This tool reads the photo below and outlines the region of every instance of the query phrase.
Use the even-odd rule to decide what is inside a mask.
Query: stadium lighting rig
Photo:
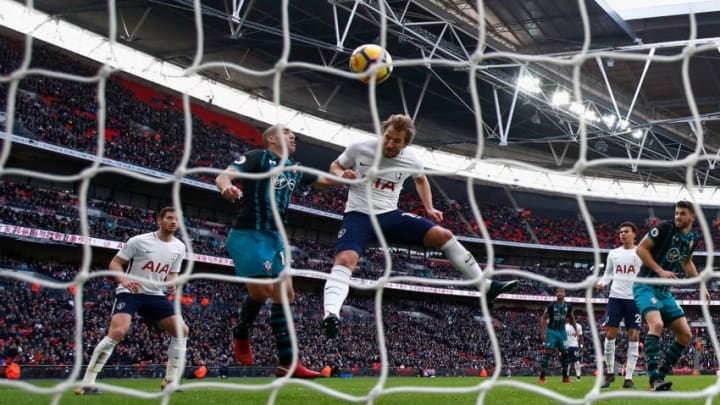
[[[298,132],[322,142],[343,147],[353,142],[374,138],[376,134],[353,128],[275,103],[197,74],[196,70],[187,70],[72,24],[10,0],[0,0],[0,23],[11,29],[103,64],[109,69],[116,69],[204,102],[212,101],[215,106],[231,113],[238,113],[250,119],[269,124],[285,122]],[[653,183],[650,188],[647,182],[588,176],[571,171],[554,171],[532,165],[504,160],[476,159],[443,151],[410,145],[425,160],[428,173],[460,175],[496,185],[507,185],[537,192],[574,196],[580,193],[590,198],[664,202],[673,203],[680,199],[692,199],[706,206],[720,206],[720,201],[716,196],[718,190],[676,183]],[[627,164],[627,159],[609,159],[608,163]],[[623,121],[619,121],[621,129]]]

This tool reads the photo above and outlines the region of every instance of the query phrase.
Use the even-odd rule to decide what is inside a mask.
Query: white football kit
[[[566,342],[566,348],[579,348],[579,338],[582,334],[582,328],[580,324],[576,323],[575,327],[568,323],[565,324],[565,329],[567,337]]]
[[[117,256],[129,262],[125,273],[140,277],[150,282],[143,282],[139,294],[154,295],[164,295],[164,287],[158,284],[164,282],[169,273],[178,273],[185,254],[185,244],[174,236],[168,243],[159,239],[156,231],[131,237],[118,252]],[[123,293],[131,293],[128,289],[121,285],[117,285],[116,294]]]
[[[403,184],[408,177],[418,177],[422,175],[423,165],[418,156],[406,147],[394,158],[389,159],[381,156],[378,169],[379,173],[377,178],[372,181],[369,199],[366,190],[366,184],[351,184],[345,212],[358,212],[369,214],[371,202],[375,213],[380,214],[392,211],[398,208],[398,201]],[[364,177],[372,165],[377,154],[377,146],[378,140],[369,140],[349,145],[337,160],[342,167],[355,170],[359,177]]]
[[[626,249],[621,246],[610,251],[607,258],[604,274],[600,282],[603,286],[607,286],[612,281],[609,297],[621,299],[633,299],[633,284],[640,269],[642,262],[636,252],[637,248]]]

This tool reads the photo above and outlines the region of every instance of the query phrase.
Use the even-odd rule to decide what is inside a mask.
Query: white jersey
[[[375,213],[384,213],[392,211],[398,208],[398,200],[405,180],[410,176],[419,177],[423,168],[421,160],[410,149],[404,148],[397,157],[389,159],[381,156],[378,169],[380,172],[390,169],[396,169],[382,173],[371,183],[371,192],[369,198],[366,192],[366,185],[363,183],[351,185],[345,212],[354,211],[369,214],[371,202]],[[342,167],[355,170],[360,178],[365,177],[368,170],[372,165],[375,159],[378,140],[370,140],[349,145],[337,160]]]
[[[570,323],[565,323],[565,329],[567,337],[566,342],[566,347],[571,348],[579,348],[579,337],[582,336],[582,326],[577,322],[574,328]]]
[[[174,236],[168,243],[159,239],[156,232],[151,232],[132,237],[127,242],[115,255],[129,262],[125,273],[140,277],[150,282],[139,282],[143,285],[138,293],[150,295],[164,295],[164,287],[155,283],[162,283],[170,273],[178,273],[185,254],[185,244]],[[115,293],[128,293],[131,291],[119,284]]]
[[[612,281],[609,297],[621,299],[633,299],[633,293],[632,288],[637,274],[640,270],[642,262],[636,252],[636,246],[630,249],[626,249],[621,246],[610,251],[607,258],[604,274],[599,283],[606,287]]]

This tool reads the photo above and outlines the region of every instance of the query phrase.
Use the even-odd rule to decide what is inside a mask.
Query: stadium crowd
[[[388,294],[383,301],[382,314],[390,365],[397,368],[441,369],[450,374],[461,375],[470,370],[493,367],[492,348],[476,302],[461,303],[433,298],[426,300],[394,297]],[[23,365],[69,365],[74,361],[76,315],[74,297],[67,291],[36,286],[3,278],[0,290],[0,359],[5,365],[13,361]],[[303,363],[319,369],[327,364],[343,368],[376,368],[379,356],[376,336],[374,302],[372,297],[351,296],[343,310],[345,322],[339,339],[327,342],[319,326],[321,319],[321,297],[315,292],[302,290],[297,293],[295,308],[297,331]],[[187,357],[192,364],[202,361],[214,366],[233,364],[229,330],[237,321],[237,312],[242,302],[243,289],[241,284],[199,279],[192,281],[182,287],[183,315],[191,330]],[[512,370],[534,369],[541,347],[537,327],[542,310],[540,306],[533,310],[525,307],[494,309],[492,325],[502,348],[503,363]],[[83,354],[85,363],[95,344],[103,337],[112,308],[113,282],[106,277],[93,277],[84,285],[83,316]],[[161,364],[166,354],[166,337],[153,327],[138,321],[130,334],[118,347],[108,365],[136,365]],[[252,334],[257,366],[272,366],[276,364],[272,334],[268,324],[269,307],[265,307]],[[70,281],[77,272],[71,266],[54,261],[38,262],[1,257],[1,267],[41,272],[59,280]],[[701,356],[702,369],[717,368],[711,346],[705,346]],[[593,370],[593,349],[590,344],[585,350],[586,371]],[[693,351],[684,357],[679,367],[692,367]],[[579,321],[587,326],[587,319],[578,307]],[[585,327],[585,337],[589,343],[592,338],[589,329]],[[704,329],[695,332],[709,341]],[[595,317],[601,321],[604,315],[598,310]],[[720,316],[715,315],[713,322],[720,322]]]
[[[114,284],[108,279],[97,277],[84,284],[84,301],[77,304],[68,291],[44,288],[5,278],[0,281],[0,358],[4,365],[12,361],[25,365],[68,365],[74,361],[75,341],[76,305],[82,306],[83,357],[86,363],[94,345],[103,336],[110,314]],[[492,366],[492,353],[485,325],[478,321],[478,304],[386,297],[382,311],[390,363],[399,368],[454,370],[457,374]],[[169,173],[176,169],[182,156],[185,136],[184,117],[178,99],[118,77],[106,80],[105,157]],[[15,134],[87,153],[97,152],[97,84],[31,74],[20,81],[15,101]],[[376,368],[378,356],[373,299],[353,296],[347,302],[342,338],[327,344],[320,330],[320,296],[308,291],[298,291],[295,307],[303,363],[316,369],[328,364],[344,367]],[[229,329],[236,321],[244,290],[238,284],[196,279],[182,288],[183,312],[191,331],[188,355],[191,362],[201,361],[218,366],[232,363]],[[4,179],[0,184],[0,222],[79,235],[79,200],[72,192],[52,190]],[[560,246],[588,247],[592,245],[582,220],[550,218],[501,206],[482,206],[482,218],[493,240]],[[502,345],[503,363],[514,369],[535,367],[540,347],[536,329],[541,310],[496,309],[493,327]],[[240,136],[225,124],[196,119],[192,120],[193,141],[189,167],[221,167],[257,144],[257,139]],[[155,228],[154,211],[93,198],[88,202],[91,236],[121,241]],[[138,322],[130,335],[118,347],[109,364],[160,364],[166,355],[165,337],[153,328]],[[87,77],[96,76],[99,66],[37,44],[33,50],[31,66]],[[202,218],[185,218],[195,252],[225,257],[226,228]],[[479,227],[467,202],[438,199],[434,205],[447,214],[444,225],[458,235],[479,236]],[[461,279],[460,275],[450,266],[439,261],[395,255],[394,272],[423,277]],[[74,279],[78,268],[68,264],[2,256],[0,266],[31,272],[62,281]],[[315,241],[293,238],[292,243],[304,253],[295,259],[294,267],[329,271],[334,247]],[[294,204],[340,214],[347,189],[339,187],[320,194],[304,189],[294,195]],[[253,337],[257,365],[276,365],[267,307],[258,319]],[[7,75],[21,64],[24,47],[12,39],[0,37],[0,74]],[[591,274],[589,269],[536,267],[523,269],[567,282],[580,282]],[[609,248],[620,244],[616,236],[617,223],[594,224],[600,247]],[[370,255],[357,273],[357,277],[376,279],[384,265],[379,255]],[[552,287],[524,278],[518,293],[552,295]],[[401,198],[403,210],[422,215],[419,199],[410,191]],[[711,347],[707,346],[702,354],[703,369],[718,368]],[[7,111],[8,84],[0,82],[0,111]],[[135,90],[141,87],[154,97],[142,100]],[[210,183],[210,175],[194,174],[193,178]],[[692,350],[679,365],[691,366]],[[713,228],[713,242],[720,247],[720,234]],[[572,295],[583,295],[585,290],[568,292]],[[694,291],[680,293],[694,298]]]
[[[105,157],[172,174],[178,166],[184,151],[184,116],[179,99],[127,79],[111,77],[106,82],[105,96],[106,102]],[[21,79],[15,102],[15,133],[44,142],[94,154],[97,147],[97,84],[53,78],[40,75],[30,75]],[[591,241],[584,222],[576,218],[551,218],[535,214],[528,210],[518,212],[511,207],[483,206],[481,210],[484,221],[493,240],[542,244],[546,245],[590,247]],[[251,126],[226,117],[229,121],[220,122],[201,119],[192,119],[193,144],[190,152],[189,167],[205,167],[224,168],[226,164],[257,144],[256,133],[243,135],[228,126],[227,122],[235,122],[244,128]],[[30,67],[48,69],[83,77],[94,77],[101,66],[71,56],[44,45],[35,44]],[[447,215],[443,225],[458,235],[479,236],[479,227],[466,201],[437,199],[434,204]],[[294,203],[332,213],[342,213],[346,187],[339,187],[322,193],[315,193],[305,189],[294,194]],[[0,74],[9,74],[20,65],[24,48],[20,42],[0,36]],[[600,247],[609,248],[619,245],[615,234],[619,223],[595,223],[595,229]],[[412,192],[405,192],[401,199],[401,209],[422,215],[422,204]],[[0,82],[0,109],[6,110],[8,85]],[[211,174],[192,174],[196,179],[211,183]],[[720,233],[714,228],[712,237],[716,246],[720,246]],[[222,251],[217,242],[209,239],[207,248]]]
[[[80,234],[79,209],[79,199],[69,192],[52,190],[5,180],[0,182],[0,223],[21,226],[71,234]],[[156,228],[154,211],[97,199],[88,199],[88,206],[90,235],[98,238],[121,241],[127,240],[130,236],[151,231]],[[460,279],[464,278],[447,261],[396,253],[393,257],[393,274],[438,279]],[[203,254],[226,257],[225,242],[228,227],[198,218],[184,218],[194,251]],[[333,244],[291,237],[291,243],[298,248],[292,264],[296,268],[327,272],[331,267],[334,248]],[[524,270],[551,278],[573,283],[580,283],[593,274],[590,268],[577,268],[567,265],[558,266],[506,267]],[[364,259],[356,273],[358,278],[375,279],[381,275],[384,268],[384,256],[377,251]],[[554,295],[553,287],[537,281],[523,278],[517,292],[528,294]],[[585,296],[585,290],[568,290],[568,296]],[[679,298],[692,297],[692,293],[679,292]],[[712,291],[713,297],[718,298],[720,293]],[[471,289],[469,285],[453,287]],[[595,291],[594,297],[601,297]]]

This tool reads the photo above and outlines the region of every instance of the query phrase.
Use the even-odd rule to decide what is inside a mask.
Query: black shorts
[[[422,245],[424,238],[428,231],[436,225],[426,218],[399,210],[394,210],[377,216],[378,221],[388,243],[399,243],[415,245]],[[355,212],[348,212],[344,214],[342,226],[338,234],[338,238],[336,242],[336,253],[347,250],[354,250],[361,257],[369,242],[378,240],[369,216],[363,213]]]
[[[160,296],[141,294],[120,293],[116,296],[112,313],[114,315],[118,313],[127,313],[132,317],[136,313],[142,316],[146,323],[153,323],[171,316],[175,315],[174,307],[165,295]]]
[[[614,298],[610,297],[608,301],[607,311],[608,319],[606,323],[606,327],[619,327],[621,320],[625,320],[625,325],[627,329],[640,329],[641,321],[641,317],[637,305],[633,299],[626,299]]]

